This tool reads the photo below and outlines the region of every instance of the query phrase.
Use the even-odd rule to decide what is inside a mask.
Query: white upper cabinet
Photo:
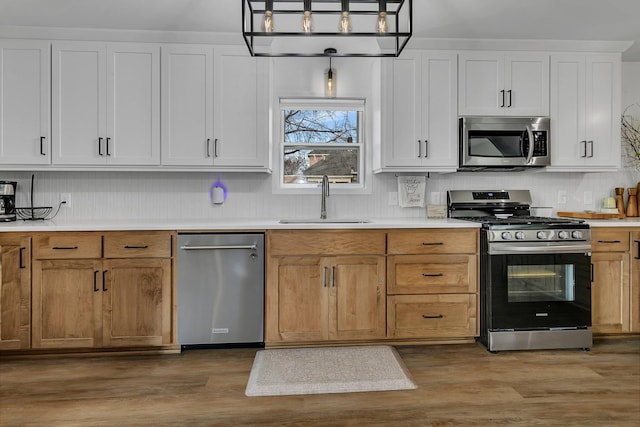
[[[620,125],[620,115],[621,65],[619,55],[601,55],[579,54],[569,55],[560,54],[551,56],[551,127],[552,169],[582,171],[607,170],[619,169],[621,160]]]
[[[249,56],[245,49],[226,47],[170,45],[163,47],[162,73],[162,164],[177,166],[199,166],[222,170],[264,170],[268,168],[268,97],[269,87],[268,72],[264,69],[267,64]]]
[[[14,40],[0,40],[0,164],[45,165],[51,163],[50,120],[50,42]]]
[[[59,165],[158,165],[160,158],[160,79],[160,53],[158,45],[148,44],[81,42],[53,42],[52,74],[53,134],[52,141],[53,163]]]
[[[461,116],[549,116],[549,55],[544,54],[524,53],[520,54],[482,52],[459,54],[459,104],[458,111]]]
[[[383,88],[383,116],[385,120],[383,127],[381,171],[454,171],[457,166],[457,82],[456,78],[457,64],[457,57],[456,53],[438,52],[405,51],[401,57],[384,62],[383,80],[389,84]]]

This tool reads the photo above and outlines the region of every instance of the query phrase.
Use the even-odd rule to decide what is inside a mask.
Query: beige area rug
[[[416,388],[407,369],[394,348],[389,346],[363,346],[361,347],[339,347],[292,349],[278,349],[260,350],[256,354],[245,393],[248,396],[264,396],[355,392],[412,389]]]

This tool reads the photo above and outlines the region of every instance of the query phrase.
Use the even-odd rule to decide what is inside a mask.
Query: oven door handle
[[[503,244],[490,246],[487,252],[491,255],[527,254],[545,254],[568,253],[587,253],[591,251],[591,244],[587,243],[582,244],[562,245],[541,245],[537,246],[529,245],[517,245]]]

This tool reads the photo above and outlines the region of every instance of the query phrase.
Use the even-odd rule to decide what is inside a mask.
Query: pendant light
[[[337,76],[336,72],[332,68],[332,56],[336,54],[337,50],[334,48],[328,48],[324,50],[324,54],[329,57],[330,63],[329,68],[325,76],[325,96],[329,98],[335,98],[337,91]]]
[[[303,32],[309,34],[312,32],[311,5],[311,0],[304,0],[304,8],[303,13],[302,28]]]
[[[273,32],[274,29],[273,24],[273,0],[265,0],[265,9],[263,23],[263,28],[264,32],[269,33]]]
[[[386,0],[379,0],[379,7],[377,23],[376,29],[379,34],[386,34],[388,30],[387,16],[386,5]]]
[[[340,32],[344,34],[350,33],[352,29],[350,16],[349,13],[349,0],[342,0],[341,16],[338,27]]]

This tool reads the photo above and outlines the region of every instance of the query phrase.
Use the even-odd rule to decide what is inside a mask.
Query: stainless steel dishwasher
[[[227,346],[263,346],[264,288],[264,233],[227,234],[217,233],[178,234],[177,277],[177,339],[182,349],[204,347]]]

